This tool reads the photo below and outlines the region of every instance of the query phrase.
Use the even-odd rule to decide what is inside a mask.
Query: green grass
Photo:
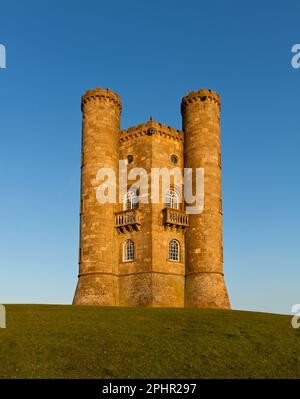
[[[200,309],[103,308],[95,307],[36,305],[7,305],[7,329],[0,329],[0,378],[295,378],[300,377],[300,330],[292,329],[290,316],[249,312]]]

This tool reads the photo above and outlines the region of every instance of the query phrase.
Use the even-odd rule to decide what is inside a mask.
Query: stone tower
[[[190,225],[186,235],[186,276],[185,305],[189,307],[206,307],[229,308],[230,306],[223,275],[222,217],[221,170],[220,125],[220,98],[218,94],[210,90],[201,89],[197,92],[191,92],[182,99],[181,109],[183,120],[183,129],[185,137],[184,148],[184,162],[186,168],[204,167],[204,211],[198,214],[190,215]]]
[[[79,279],[73,303],[109,306],[196,307],[230,308],[222,271],[222,231],[220,129],[219,121],[220,99],[216,93],[202,89],[185,96],[182,101],[183,131],[177,130],[152,120],[120,131],[121,100],[119,96],[110,90],[98,88],[86,92],[82,98],[82,111],[83,115],[82,138],[81,199],[80,228]],[[100,168],[111,168],[118,174],[118,160],[126,160],[128,174],[135,168],[142,168],[148,177],[150,186],[153,168],[177,168],[183,175],[184,167],[204,168],[205,180],[204,210],[202,214],[188,215],[185,211],[185,205],[176,194],[180,189],[173,179],[169,193],[163,193],[162,181],[158,182],[163,199],[158,204],[150,200],[145,204],[140,199],[138,189],[132,188],[132,181],[126,187],[124,192],[119,193],[118,178],[116,182],[117,199],[125,198],[115,204],[100,204],[95,196],[99,184],[97,174]],[[131,200],[134,195],[138,198],[137,202]]]
[[[79,266],[79,279],[74,299],[74,304],[118,305],[117,272],[116,234],[114,220],[115,205],[109,203],[102,206],[98,203],[96,196],[96,190],[99,184],[96,178],[99,168],[111,168],[117,172],[118,170],[121,102],[120,97],[108,89],[97,88],[96,90],[89,90],[82,96],[82,151],[81,186],[80,235]]]

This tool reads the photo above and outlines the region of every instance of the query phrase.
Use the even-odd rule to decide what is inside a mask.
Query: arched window
[[[131,189],[125,194],[124,199],[124,210],[129,210],[137,208],[138,204],[138,199],[137,190]]]
[[[165,203],[167,208],[178,209],[179,209],[179,202],[178,195],[175,191],[171,189],[165,195]]]
[[[134,259],[134,242],[131,240],[127,240],[123,245],[123,260],[124,262],[133,261]]]
[[[169,260],[174,261],[180,262],[180,243],[176,240],[174,239],[170,241],[169,246]]]

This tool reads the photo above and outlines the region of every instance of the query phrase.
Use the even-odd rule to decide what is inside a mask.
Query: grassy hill
[[[7,329],[0,329],[0,378],[174,378],[300,378],[300,330],[291,329],[291,318],[287,316],[248,312],[199,309],[150,309],[81,307],[45,305],[8,305],[7,310]]]

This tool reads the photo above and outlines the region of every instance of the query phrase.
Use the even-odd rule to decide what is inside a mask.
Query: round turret
[[[230,305],[223,277],[222,217],[221,172],[220,127],[220,96],[212,90],[201,89],[197,91],[193,91],[182,98],[181,109],[183,120],[184,142],[184,166],[193,170],[193,190],[195,194],[195,168],[204,168],[204,209],[199,213],[190,215],[190,226],[186,234],[186,277],[185,306],[196,307],[212,307],[229,308]]]
[[[96,177],[100,168],[111,168],[117,174],[118,170],[121,99],[117,94],[108,89],[98,88],[94,90],[88,90],[82,97],[81,107],[83,112],[82,135],[81,197],[80,230],[79,273],[79,279],[74,299],[74,304],[116,305],[118,300],[117,275],[116,267],[117,261],[117,250],[111,247],[115,241],[114,214],[116,205],[112,203],[100,204],[96,197],[97,189],[101,183]]]

